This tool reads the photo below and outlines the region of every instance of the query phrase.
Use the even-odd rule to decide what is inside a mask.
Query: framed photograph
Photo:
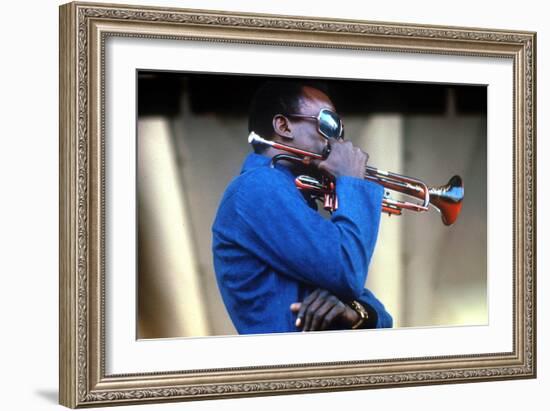
[[[536,111],[536,33],[434,26],[70,2],[60,7],[60,403],[70,408],[136,403],[219,398],[527,378],[536,377]]]

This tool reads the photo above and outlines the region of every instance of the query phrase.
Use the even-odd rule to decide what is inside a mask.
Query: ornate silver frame
[[[536,33],[528,32],[354,21],[192,10],[141,7],[71,2],[60,7],[60,403],[68,407],[97,406],[158,401],[181,400],[311,392],[524,378],[534,378],[536,374],[536,156],[535,137]],[[110,36],[122,36],[250,43],[264,45],[302,46],[498,57],[514,60],[514,118],[514,313],[514,350],[510,352],[479,355],[298,365],[115,376],[106,375],[104,364],[104,157],[104,87],[103,76],[105,39]]]

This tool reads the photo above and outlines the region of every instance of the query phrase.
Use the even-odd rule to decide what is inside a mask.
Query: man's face
[[[293,139],[292,145],[310,151],[318,153],[322,153],[327,143],[326,139],[318,130],[318,120],[311,118],[305,118],[289,117],[290,126]],[[302,97],[299,103],[299,108],[298,112],[292,114],[301,114],[315,116],[319,114],[320,110],[324,108],[336,112],[335,108],[328,96],[319,90],[311,87],[304,87]]]

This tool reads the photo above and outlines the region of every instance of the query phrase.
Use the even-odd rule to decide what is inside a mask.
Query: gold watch
[[[356,311],[360,318],[359,319],[356,323],[352,325],[352,329],[357,329],[359,328],[366,322],[369,317],[367,310],[363,307],[364,306],[355,300],[354,300],[349,303],[350,307]]]

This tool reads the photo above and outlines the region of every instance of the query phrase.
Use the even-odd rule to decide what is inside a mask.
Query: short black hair
[[[278,80],[269,80],[259,87],[252,99],[249,112],[249,117],[248,128],[249,132],[253,131],[265,139],[271,139],[274,133],[273,124],[273,117],[278,114],[284,115],[298,112],[300,103],[300,99],[303,95],[303,90],[305,86],[314,88],[328,94],[328,88],[326,84],[318,81],[304,80],[276,79]],[[265,150],[265,146],[258,146],[254,145],[254,150],[259,153]]]

